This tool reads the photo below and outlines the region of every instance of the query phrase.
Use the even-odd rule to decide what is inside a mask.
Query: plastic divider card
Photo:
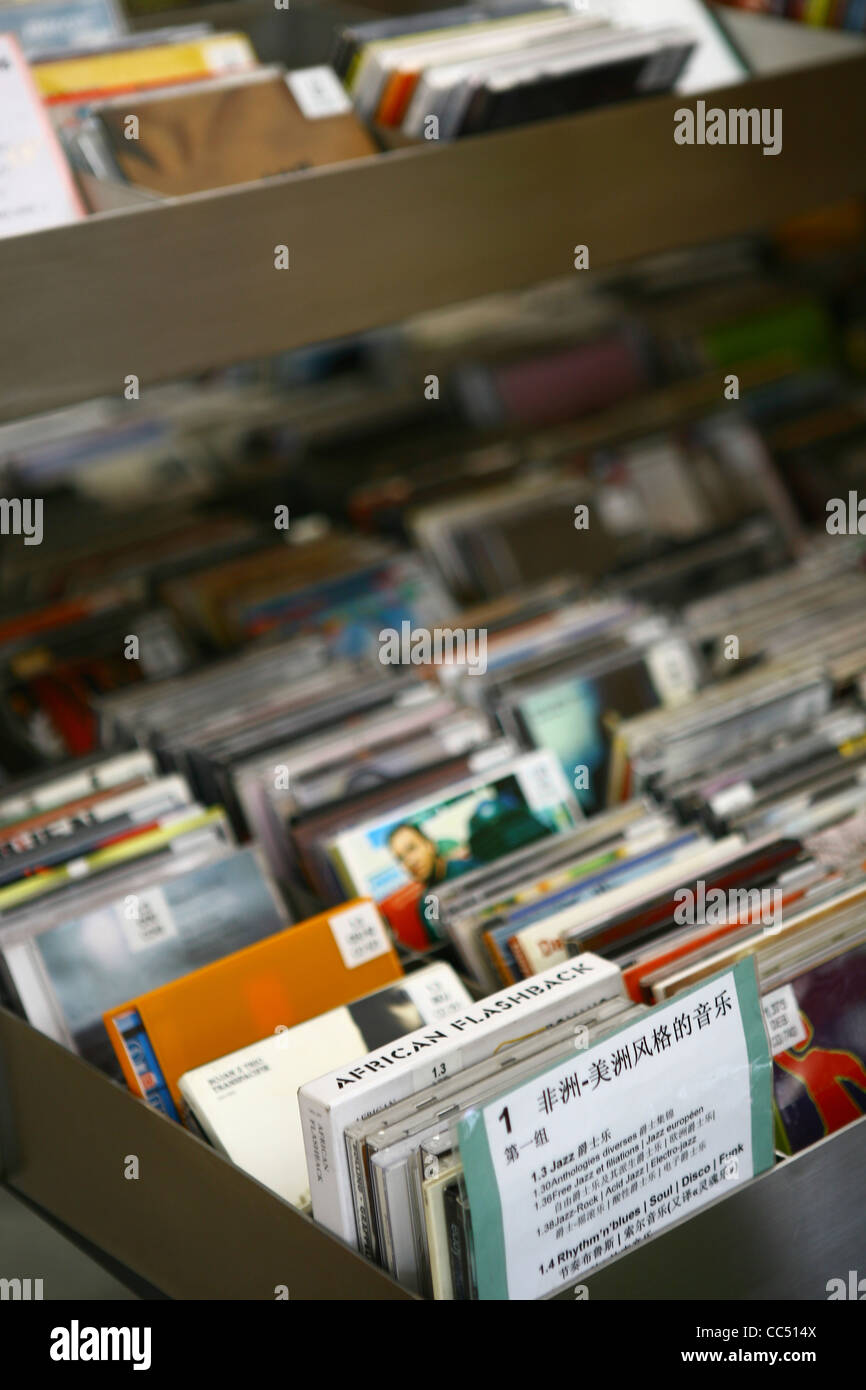
[[[599,1266],[769,1168],[774,1163],[772,1132],[772,1063],[753,961],[749,959],[685,992],[622,1029],[462,1118],[457,1127],[470,1210],[479,1299],[532,1300],[562,1289]]]

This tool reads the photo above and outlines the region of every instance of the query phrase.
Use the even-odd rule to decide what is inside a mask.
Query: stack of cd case
[[[523,2],[504,7],[449,9],[404,19],[358,25],[342,34],[334,55],[334,67],[343,78],[359,114],[381,131],[412,139],[450,139],[532,122],[675,88],[697,49],[716,50],[715,73],[738,76],[744,69],[726,48],[699,5],[668,6],[666,14],[648,16],[638,8],[614,10],[612,23],[603,4],[581,14],[566,5]]]
[[[470,1299],[477,1296],[472,1269],[471,1217],[466,1199],[455,1126],[464,1111],[505,1092],[509,1087],[582,1050],[639,1015],[644,1009],[623,998],[614,998],[499,1051],[490,1058],[346,1128],[346,1142],[362,1248],[412,1291],[439,1299]]]

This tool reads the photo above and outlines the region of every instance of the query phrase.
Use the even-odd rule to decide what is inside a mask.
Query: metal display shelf
[[[811,36],[803,32],[783,68],[713,94],[716,105],[783,108],[784,148],[773,158],[754,146],[678,146],[674,140],[674,113],[686,99],[667,95],[438,146],[436,142],[211,193],[93,216],[82,222],[0,242],[0,419],[14,419],[102,395],[121,394],[127,373],[150,384],[399,321],[412,313],[573,273],[574,245],[590,247],[590,268],[602,268],[650,254],[760,229],[837,199],[866,192],[866,167],[859,138],[866,125],[866,46],[854,40],[810,67],[801,65]],[[289,247],[289,269],[275,270],[275,246]],[[766,31],[761,27],[759,67],[768,65]],[[749,25],[737,25],[737,40],[748,50]]]
[[[150,1289],[175,1299],[274,1300],[277,1285],[286,1285],[291,1299],[366,1300],[414,1299],[389,1277],[190,1134],[11,1013],[0,1008],[0,1180]],[[590,1299],[824,1299],[827,1280],[862,1266],[866,1237],[863,1185],[866,1171],[866,1117],[719,1200],[584,1279]],[[130,1154],[139,1159],[139,1179],[123,1176]],[[556,1297],[574,1298],[571,1288]]]
[[[666,96],[446,145],[431,144],[229,190],[100,215],[70,226],[0,241],[0,419],[8,420],[121,391],[126,374],[138,374],[141,386],[401,320],[409,314],[570,273],[575,244],[588,244],[594,269],[759,228],[842,197],[866,193],[862,133],[866,125],[866,45],[785,27],[783,55],[770,26],[737,15],[735,37],[762,70],[752,80],[712,95],[713,105],[783,108],[784,150],[770,159],[755,147],[679,147],[673,140],[673,113],[685,99]],[[282,1284],[293,1299],[411,1299],[390,1278],[191,1135],[12,1014],[0,1008],[0,1180],[151,1288],[171,1298],[272,1300]],[[826,1280],[861,1266],[866,1242],[863,1189],[866,1166],[866,1120],[858,1122],[588,1276],[589,1298],[825,1298]],[[274,246],[289,246],[290,270],[274,270]],[[140,1160],[137,1180],[123,1175],[131,1154]]]

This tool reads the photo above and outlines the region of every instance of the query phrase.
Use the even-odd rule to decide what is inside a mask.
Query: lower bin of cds
[[[177,1124],[162,1117],[94,1069],[5,1010],[0,1010],[0,1177],[9,1186],[139,1280],[175,1299],[412,1299],[384,1273],[253,1180]],[[770,1171],[555,1295],[567,1299],[826,1299],[828,1282],[862,1267],[866,1236],[862,1178],[866,1168],[866,1121],[862,1119]]]
[[[168,1120],[77,1057],[8,1012],[0,1008],[0,1176],[5,1183],[116,1262],[169,1297],[180,1299],[387,1299],[411,1297],[383,1273],[248,1176],[172,1120]]]

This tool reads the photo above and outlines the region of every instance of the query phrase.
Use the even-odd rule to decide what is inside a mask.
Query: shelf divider
[[[0,419],[17,418],[97,396],[122,394],[124,376],[135,373],[143,386],[391,323],[439,306],[572,274],[575,244],[590,247],[590,271],[662,251],[768,227],[785,218],[866,190],[860,133],[866,126],[866,47],[855,56],[754,80],[712,93],[711,105],[783,108],[783,149],[775,158],[752,146],[680,146],[674,143],[674,113],[686,99],[668,95],[439,146],[434,143],[241,187],[98,216],[69,226],[0,242]],[[289,270],[274,269],[277,245],[289,247]]]
[[[0,1007],[0,1178],[15,1192],[28,1199],[169,1297],[181,1299],[275,1300],[277,1285],[285,1285],[291,1299],[357,1300],[412,1299],[392,1279],[186,1131],[10,1012]],[[139,1158],[139,1178],[125,1177],[130,1155]]]

